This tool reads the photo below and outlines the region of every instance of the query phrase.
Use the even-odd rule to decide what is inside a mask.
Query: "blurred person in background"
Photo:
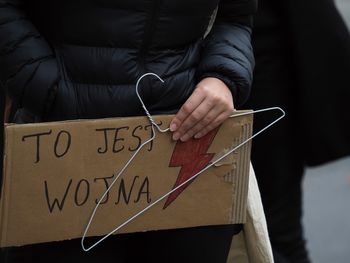
[[[254,20],[253,43],[256,60],[256,66],[251,96],[245,107],[256,109],[280,105],[286,112],[286,116],[281,122],[261,136],[254,139],[252,151],[252,160],[260,188],[268,225],[270,237],[276,263],[310,263],[305,243],[302,226],[302,180],[305,166],[315,166],[350,154],[350,128],[348,115],[350,98],[350,40],[349,33],[332,0],[260,0],[258,12]],[[254,130],[259,130],[270,121],[271,117],[266,114],[258,114],[254,121]]]

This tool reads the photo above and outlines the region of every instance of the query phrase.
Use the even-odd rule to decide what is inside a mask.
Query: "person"
[[[302,226],[302,181],[305,167],[323,164],[350,154],[350,132],[347,115],[350,96],[349,81],[350,63],[350,38],[349,33],[332,0],[289,0],[285,1],[271,0],[260,0],[259,9],[254,19],[253,44],[256,61],[252,93],[245,107],[256,109],[280,105],[286,112],[286,117],[274,127],[255,139],[252,146],[252,161],[260,188],[267,221],[272,248],[277,263],[305,263],[310,262]],[[268,114],[259,114],[254,120],[254,129],[259,130],[274,117]]]
[[[10,121],[20,123],[62,120],[144,115],[143,109],[135,93],[135,85],[138,78],[146,72],[152,72],[157,74],[166,82],[162,83],[151,77],[142,80],[140,91],[142,98],[151,114],[176,113],[170,125],[174,140],[186,141],[193,137],[199,138],[225,120],[235,108],[243,104],[249,95],[254,61],[250,40],[253,13],[257,8],[256,0],[211,0],[207,1],[191,0],[170,1],[114,0],[95,1],[89,0],[34,1],[0,0],[0,78],[5,94],[10,98],[12,107]],[[240,230],[241,225],[231,225],[119,235],[113,237],[91,253],[83,254],[77,240],[6,249],[4,262],[62,262],[68,260],[94,262],[102,260],[106,262],[162,262],[225,262],[232,236]]]

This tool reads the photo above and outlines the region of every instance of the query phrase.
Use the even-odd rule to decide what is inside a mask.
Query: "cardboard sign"
[[[151,125],[146,117],[123,118],[59,122],[17,125],[7,125],[5,132],[4,174],[0,207],[0,246],[4,247],[63,240],[81,237],[96,204],[118,173],[142,143],[152,136]],[[211,163],[230,149],[251,136],[252,130],[252,114],[229,119],[217,129],[202,138],[184,143],[172,141],[170,132],[162,133],[156,132],[156,139],[143,147],[102,201],[88,232],[88,236],[103,236],[135,214]],[[248,143],[170,195],[117,232],[132,232],[245,222],[246,201],[250,154],[250,144]],[[162,128],[168,127],[172,116],[159,116],[155,118]]]

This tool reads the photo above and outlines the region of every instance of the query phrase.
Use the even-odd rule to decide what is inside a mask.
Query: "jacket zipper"
[[[149,18],[145,27],[145,29],[144,38],[140,49],[139,56],[139,61],[142,66],[143,70],[145,70],[145,58],[147,54],[147,51],[151,42],[155,28],[156,22],[159,15],[160,7],[161,0],[154,0],[154,2],[150,18]]]

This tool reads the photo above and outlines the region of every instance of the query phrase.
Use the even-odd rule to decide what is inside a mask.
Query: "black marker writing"
[[[130,188],[129,191],[128,195],[126,195],[126,192],[124,179],[121,179],[121,180],[118,193],[118,198],[116,203],[117,205],[120,201],[121,197],[121,192],[124,199],[124,202],[127,204],[129,204],[130,197],[136,180],[140,177],[139,176],[135,176],[133,180]]]
[[[105,189],[106,191],[109,187],[109,184],[107,179],[111,179],[115,176],[113,175],[109,177],[106,177],[94,178],[94,182],[96,182],[100,180],[103,180],[105,184],[106,189]],[[103,201],[102,199],[100,203],[100,204],[104,204],[108,202],[109,196],[109,191],[108,191],[105,196]],[[97,198],[95,201],[96,205],[97,204],[99,200]]]
[[[68,152],[70,148],[72,140],[71,135],[67,130],[62,130],[57,133],[54,143],[53,149],[53,153],[56,158],[60,158],[66,155]],[[49,135],[53,134],[51,128],[49,131],[40,133],[30,134],[22,136],[22,141],[25,142],[30,138],[34,138],[36,147],[35,148],[35,159],[34,163],[38,163],[41,159],[41,141],[42,143],[41,137],[43,136],[47,136],[52,137]]]
[[[77,185],[74,197],[75,204],[78,206],[81,206],[85,204],[89,197],[90,193],[90,185],[88,181],[84,179],[83,179],[79,181]],[[79,201],[79,195],[81,195],[85,197],[81,199],[83,200],[81,201]],[[83,189],[85,188],[85,191],[82,190],[81,191],[81,186]],[[83,191],[83,194],[79,194],[82,192]],[[84,186],[86,187],[82,187],[82,186],[86,185]],[[84,195],[85,193],[85,196]]]
[[[64,130],[61,130],[57,135],[54,146],[54,153],[57,158],[63,157],[68,151],[70,147],[71,143],[71,136],[69,132]],[[62,135],[66,135],[66,146],[62,153],[58,153],[58,148],[61,136]]]
[[[63,184],[60,194],[52,195],[52,189],[55,189],[56,194],[57,185],[50,184],[46,181],[44,181],[44,193],[48,208],[50,213],[63,211],[65,206],[76,206],[80,207],[85,205],[92,201],[93,205],[97,204],[100,197],[108,188],[111,185],[109,180],[113,179],[114,175],[110,177],[102,177],[94,178],[91,182],[88,178],[74,181],[74,179],[69,179],[66,184]],[[117,205],[123,203],[127,205],[131,202],[136,203],[143,202],[150,203],[151,201],[150,183],[148,177],[140,178],[140,176],[134,176],[128,186],[124,179],[122,179],[108,192],[100,204],[105,204],[109,203]],[[103,180],[105,187],[102,191],[93,191],[96,186],[100,188],[97,184]],[[111,197],[112,195],[116,198],[112,202]],[[93,192],[96,196],[91,196]]]
[[[36,137],[36,158],[35,163],[38,163],[40,160],[40,137],[46,135],[50,135],[52,132],[52,130],[50,130],[47,132],[37,133],[28,135],[24,135],[22,138],[23,143],[27,138]]]
[[[49,190],[47,181],[44,182],[45,186],[45,195],[48,206],[50,213],[52,213],[55,206],[57,206],[60,211],[62,211],[68,193],[72,183],[72,179],[70,179],[65,191],[65,192],[60,202],[57,198],[54,198],[54,201],[51,203],[50,201]]]

